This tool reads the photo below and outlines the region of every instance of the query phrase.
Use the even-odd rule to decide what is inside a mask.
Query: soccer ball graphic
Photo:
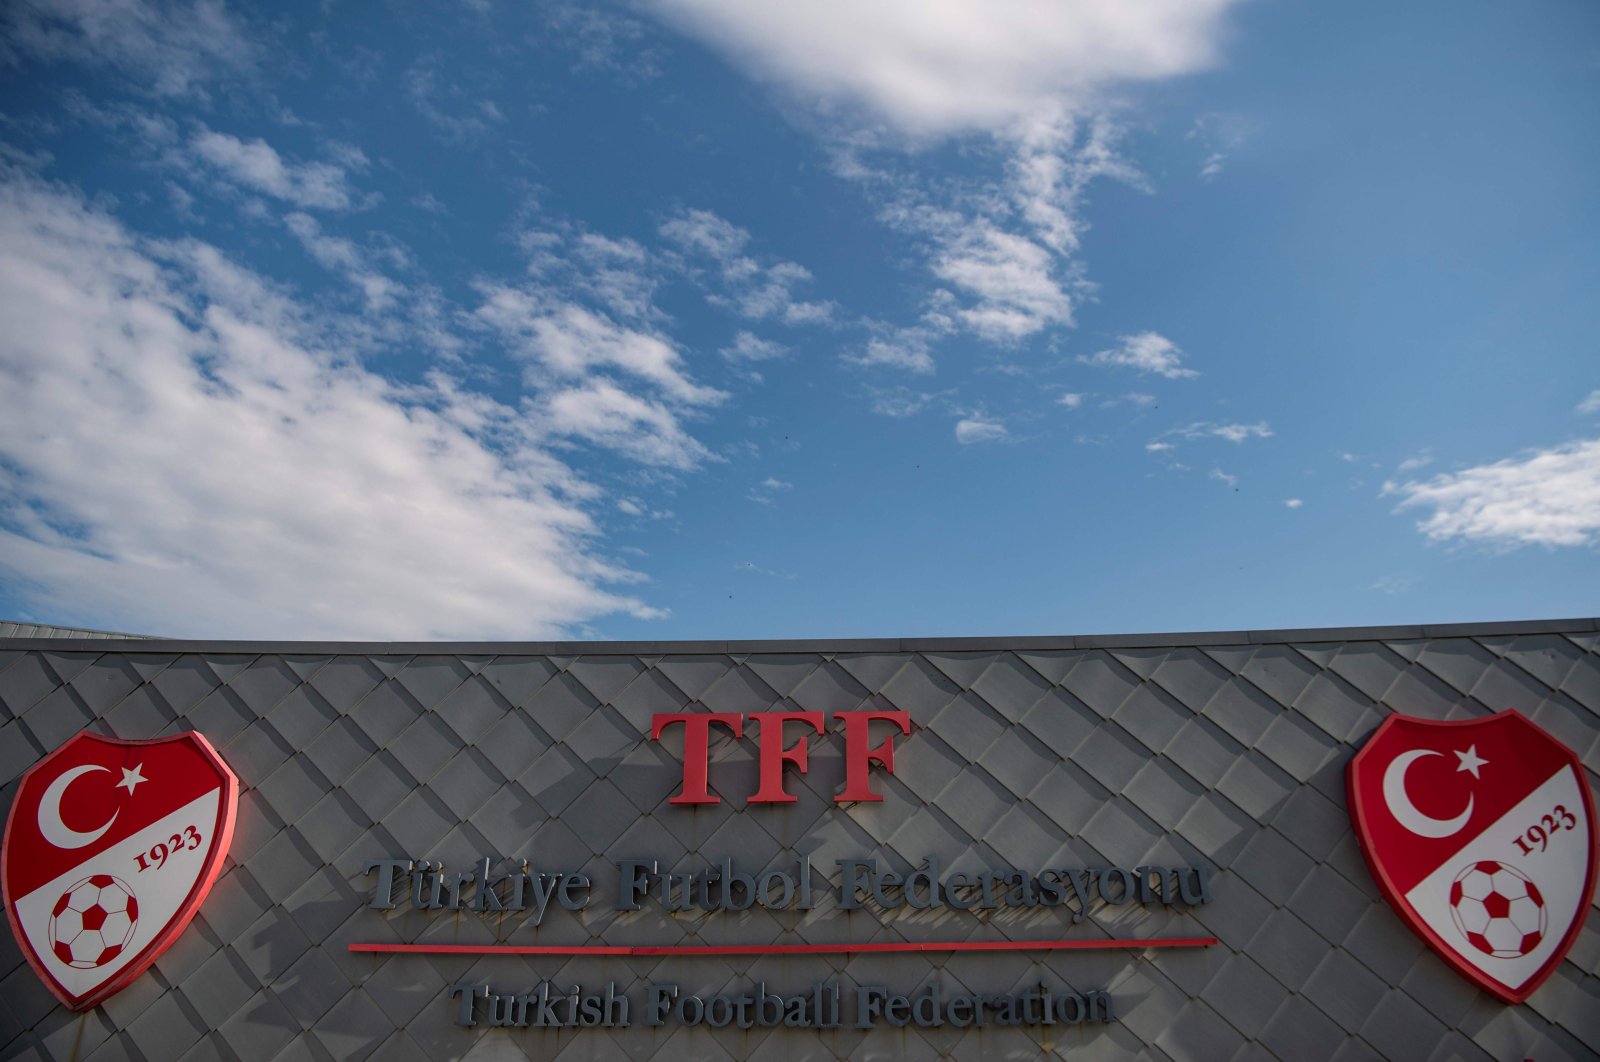
[[[76,881],[54,905],[49,925],[49,936],[54,954],[60,961],[78,969],[95,969],[116,959],[132,939],[138,916],[138,902],[130,887],[123,881],[110,875],[98,874]]]
[[[1544,900],[1536,885],[1523,874],[1505,863],[1494,861],[1480,861],[1468,865],[1458,873],[1451,887],[1449,901],[1453,922],[1472,947],[1487,955],[1498,958],[1518,958],[1529,954],[1540,944],[1547,927],[1547,912]]]

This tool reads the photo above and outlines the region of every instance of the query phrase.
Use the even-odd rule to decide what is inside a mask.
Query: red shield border
[[[1509,1004],[1521,1004],[1539,988],[1562,963],[1582,931],[1593,900],[1600,858],[1594,800],[1585,769],[1575,752],[1517,710],[1509,709],[1487,716],[1465,720],[1436,720],[1391,713],[1368,739],[1346,767],[1346,798],[1356,837],[1364,859],[1391,910],[1436,953],[1456,971],[1487,992]],[[1456,948],[1433,931],[1414,911],[1385,865],[1373,853],[1372,809],[1356,779],[1365,756],[1391,728],[1412,725],[1445,729],[1468,730],[1498,719],[1515,719],[1552,745],[1575,770],[1588,824],[1588,852],[1586,876],[1577,913],[1559,944],[1542,966],[1517,989],[1511,989],[1482,972],[1459,954]]]
[[[168,737],[139,740],[120,739],[83,730],[25,771],[19,780],[0,844],[0,884],[8,888],[4,904],[8,923],[24,957],[42,982],[71,1010],[89,1010],[137,980],[186,930],[220,873],[230,848],[236,823],[239,781],[208,740],[196,730]],[[21,796],[34,776],[54,763],[65,751],[86,740],[123,748],[147,747],[187,742],[216,773],[221,786],[216,823],[212,826],[212,842],[193,885],[166,926],[121,971],[82,996],[74,996],[57,982],[40,960],[20,924],[9,889],[14,828]]]

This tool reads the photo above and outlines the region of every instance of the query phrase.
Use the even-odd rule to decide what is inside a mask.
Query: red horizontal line
[[[1204,947],[1217,944],[1215,937],[1024,941],[872,942],[829,944],[716,945],[490,945],[353,943],[348,946],[350,952],[371,953],[500,955],[672,956],[825,954],[856,953],[1078,950]]]

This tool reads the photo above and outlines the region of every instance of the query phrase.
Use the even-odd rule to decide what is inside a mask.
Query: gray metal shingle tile
[[[295,830],[284,830],[277,834],[244,863],[259,886],[271,896],[286,897],[302,884],[313,871],[323,864],[316,853]]]
[[[228,948],[223,948],[179,985],[179,990],[208,1028],[216,1028],[228,1019],[261,985],[245,963]]]
[[[1074,758],[1095,779],[1112,792],[1119,792],[1149,759],[1152,754],[1114,723],[1106,723],[1094,731],[1080,746]]]
[[[1074,696],[1063,690],[1051,689],[1021,719],[1021,724],[1041,740],[1061,759],[1067,759],[1100,722],[1100,717],[1081,704]]]
[[[562,672],[540,687],[527,701],[524,709],[533,721],[546,735],[557,741],[563,741],[573,729],[587,718],[600,703],[576,678]]]
[[[465,681],[445,696],[433,709],[438,715],[466,744],[474,743],[506,714],[505,704],[493,690],[493,686],[480,677],[475,676]]]
[[[447,725],[436,714],[428,713],[420,716],[398,736],[387,743],[387,750],[418,782],[427,782],[455,753],[460,745]]]
[[[276,731],[296,748],[302,748],[309,744],[338,718],[338,714],[310,687],[300,686],[286,694],[270,712],[267,717]]]
[[[1125,731],[1151,751],[1159,751],[1166,747],[1182,728],[1193,716],[1193,712],[1160,687],[1147,682],[1129,695],[1112,717]]]
[[[270,723],[260,720],[246,727],[222,748],[223,758],[246,785],[253,785],[268,777],[294,753],[294,749],[280,737]]]
[[[675,655],[663,659],[655,665],[677,689],[681,690],[690,700],[698,700],[702,693],[727,672],[733,665],[733,661],[725,655]]]
[[[1217,689],[1216,693],[1204,707],[1202,715],[1214,723],[1240,743],[1247,746],[1254,745],[1275,719],[1283,712],[1284,708],[1252,684],[1242,679],[1231,678]]]
[[[413,791],[379,821],[402,846],[402,853],[417,858],[427,858],[433,854],[433,848],[453,826],[455,820],[439,798],[426,789],[418,789]]]
[[[1140,683],[1140,677],[1102,650],[1095,650],[1080,657],[1060,684],[1075,695],[1080,701],[1102,715],[1109,716]]]
[[[1258,1036],[1289,994],[1288,990],[1257,963],[1244,954],[1235,954],[1229,958],[1204,991],[1207,999],[1211,1001],[1222,1017],[1249,1038]]]
[[[1302,997],[1292,995],[1281,1006],[1260,1036],[1261,1042],[1281,1059],[1307,1062],[1334,1057],[1340,1050],[1346,1038],[1343,1032],[1331,1019]]]
[[[290,1015],[298,1022],[301,1029],[309,1029],[350,989],[350,983],[338,966],[334,964],[320,948],[313,947],[271,984],[272,994]]]
[[[1176,1060],[1210,1060],[1229,1058],[1242,1044],[1245,1037],[1207,1004],[1199,1000],[1189,1000],[1169,1021],[1168,1026],[1155,1038],[1155,1044]]]
[[[340,656],[329,661],[311,676],[308,682],[325,701],[341,714],[347,712],[385,680],[384,672],[364,656]]]
[[[1050,751],[1018,727],[1006,730],[990,745],[978,762],[995,778],[1003,784],[1016,796],[1021,797],[1032,791],[1058,760]]]
[[[1373,705],[1372,699],[1367,697],[1343,679],[1329,673],[1323,673],[1314,678],[1294,703],[1293,707],[1332,736],[1342,741],[1347,741],[1376,727],[1384,713]]]
[[[330,862],[354,843],[371,824],[371,820],[348,793],[335,789],[320,800],[294,825],[297,832],[324,862]]]
[[[1304,995],[1349,1032],[1358,1032],[1389,989],[1387,984],[1345,950],[1335,948],[1327,952],[1304,985]]]
[[[289,1043],[298,1027],[291,1015],[268,993],[262,990],[243,1005],[218,1031],[229,1047],[242,1062],[268,1062]]]
[[[1281,834],[1270,828],[1257,830],[1234,864],[1233,869],[1272,902],[1279,905],[1286,904],[1292,894],[1312,868],[1313,861],[1294,846]]]
[[[1170,694],[1175,700],[1193,711],[1201,710],[1232,677],[1229,671],[1199,649],[1179,649],[1169,652],[1151,676],[1152,681]]]
[[[958,700],[967,704],[977,706],[992,720],[998,721],[1000,717],[979,698],[963,693],[959,687],[920,656],[913,655],[891,679],[876,691],[889,700],[895,708],[911,712],[914,721],[921,722],[943,715],[947,706]],[[948,742],[953,737],[946,732],[945,737]],[[995,722],[994,727],[997,731],[999,723]]]
[[[1312,788],[1301,786],[1296,789],[1271,820],[1271,824],[1298,847],[1316,860],[1325,860],[1351,830],[1350,819],[1345,808],[1332,802]]]
[[[1239,670],[1239,674],[1281,705],[1293,704],[1319,672],[1319,668],[1303,655],[1287,645],[1265,645],[1258,648]]]
[[[1266,758],[1252,749],[1236,759],[1215,788],[1248,814],[1260,821],[1269,821],[1279,813],[1291,794],[1298,788],[1294,780]]]
[[[179,995],[169,993],[154,1001],[143,1014],[126,1027],[126,1032],[138,1049],[148,1057],[175,1059],[200,1039],[207,1030],[204,1023],[191,1007],[186,1006]]]
[[[371,757],[344,782],[343,791],[352,797],[364,813],[374,821],[379,821],[413,789],[413,782],[403,766],[389,753],[381,751]]]
[[[472,675],[471,669],[452,656],[416,656],[394,675],[394,680],[405,689],[422,706],[432,708]]]
[[[387,681],[378,686],[346,713],[377,747],[384,747],[414,722],[421,712],[421,707],[398,683]]]
[[[229,677],[217,668],[224,666],[216,661],[208,661],[208,666],[216,673],[223,676],[229,687],[258,715],[265,716],[286,694],[300,684],[300,679],[283,660],[270,656],[256,659],[247,666],[237,670]]]
[[[304,750],[304,755],[332,785],[341,784],[376,752],[376,747],[356,723],[348,719],[339,719],[325,730]]]
[[[468,747],[457,753],[430,779],[427,786],[461,822],[471,822],[474,813],[500,786],[503,780],[493,766],[474,748]]]
[[[540,756],[517,778],[517,782],[552,816],[558,815],[591,784],[595,776],[578,757],[561,745],[553,745]]]
[[[1375,1007],[1361,1029],[1362,1037],[1383,1053],[1392,1058],[1425,1058],[1444,1036],[1447,1028],[1421,1006],[1402,992],[1390,991]]]
[[[183,713],[221,685],[221,681],[198,655],[186,655],[178,658],[150,680],[150,684],[178,713]]]
[[[89,726],[96,716],[72,688],[63,686],[48,694],[20,716],[20,720],[35,742],[47,750],[53,750],[63,744],[77,732]]]
[[[1312,724],[1288,712],[1278,716],[1255,743],[1255,748],[1299,782],[1308,781],[1330,762],[1343,757],[1343,749],[1328,735]]]
[[[63,683],[46,665],[41,653],[27,653],[0,671],[0,707],[11,716],[20,715]]]
[[[127,658],[118,655],[106,654],[97,658],[67,683],[95,714],[102,714],[118,703],[140,684],[142,679]]]
[[[256,790],[268,803],[283,822],[294,822],[321,799],[328,789],[327,781],[305,756],[294,756],[287,760],[270,775],[257,784]]]
[[[1003,654],[996,658],[989,654],[985,655],[992,661],[969,687],[1009,721],[1013,723],[1022,718],[1052,689],[1050,682],[1022,659],[1012,654]]]

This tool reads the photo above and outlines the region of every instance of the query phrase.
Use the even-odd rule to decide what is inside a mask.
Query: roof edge
[[[967,652],[1023,649],[1036,651],[1093,648],[1157,648],[1311,642],[1416,640],[1429,638],[1584,633],[1600,631],[1600,617],[1586,618],[1438,624],[1057,636],[779,639],[771,640],[556,641],[532,642],[506,641],[263,641],[132,637],[48,637],[0,638],[0,650],[119,651],[146,654],[207,652],[223,654],[512,655],[550,655],[769,654],[899,652]]]

